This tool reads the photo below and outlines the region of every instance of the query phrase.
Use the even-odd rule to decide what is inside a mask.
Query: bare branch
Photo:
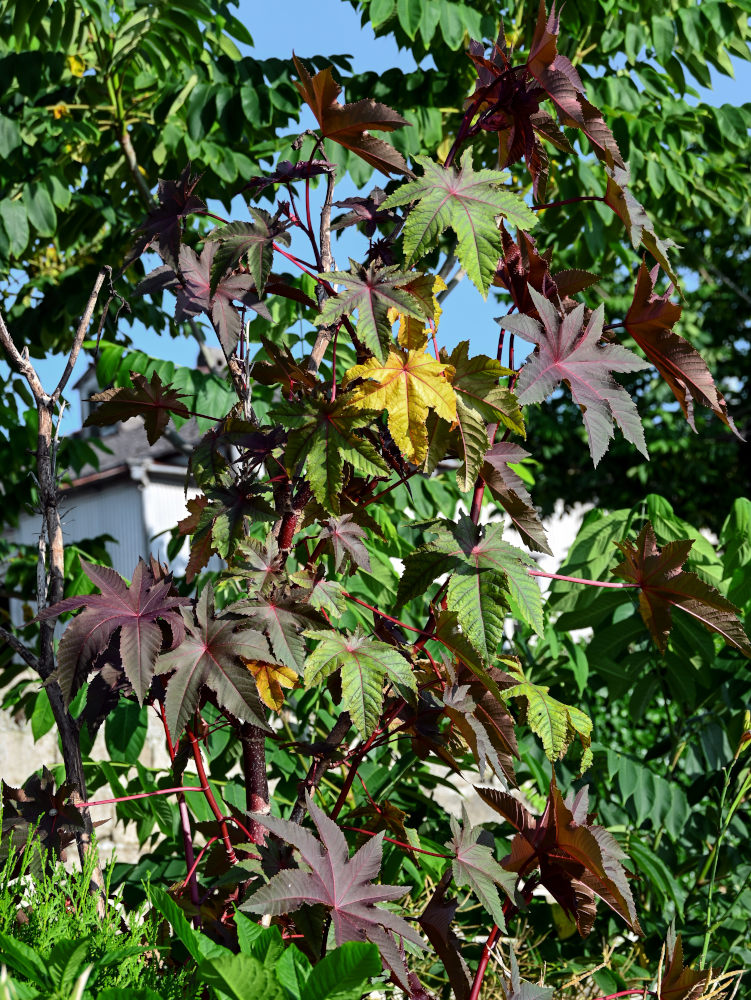
[[[111,267],[105,265],[100,271],[98,275],[76,332],[65,369],[55,390],[50,398],[53,403],[57,401],[64,390],[75,366],[84,339],[93,315],[101,288],[106,276],[112,274]]]
[[[139,192],[147,207],[151,207],[154,203],[152,197],[149,187],[138,163],[135,151],[132,144],[127,128],[123,126],[119,139],[120,144],[130,171],[134,179]]]
[[[24,660],[24,662],[36,672],[41,674],[41,668],[38,658],[29,650],[27,646],[12,633],[0,625],[0,638],[18,655]]]
[[[331,271],[333,264],[333,257],[331,251],[331,211],[335,181],[335,170],[330,170],[327,174],[327,192],[321,212],[320,237],[320,251],[322,268],[323,272]],[[308,371],[317,372],[334,334],[335,326],[327,326],[319,329],[316,340],[307,364]],[[321,285],[318,285],[316,290],[320,308],[325,293]]]
[[[0,342],[13,365],[26,380],[37,404],[45,405],[49,400],[42,386],[36,371],[30,361],[26,349],[21,354],[16,347],[8,330],[3,317],[0,312]]]

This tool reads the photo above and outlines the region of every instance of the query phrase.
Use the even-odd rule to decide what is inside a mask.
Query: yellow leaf
[[[82,77],[86,69],[86,63],[79,55],[69,55],[66,59],[69,71],[73,76]]]
[[[424,320],[396,313],[394,320],[399,315],[400,323],[398,333],[398,340],[401,346],[408,350],[422,351],[426,349],[430,331],[426,326]],[[440,276],[423,275],[416,281],[405,287],[419,295],[422,290],[427,289],[427,295],[432,295],[432,319],[437,329],[442,311],[438,299],[438,295],[441,291],[446,289],[446,284]],[[418,283],[422,286],[419,290]]]
[[[367,409],[388,409],[388,426],[394,440],[406,460],[418,464],[423,460],[427,451],[427,436],[426,423],[429,409],[433,409],[438,416],[453,423],[457,419],[455,391],[447,379],[453,374],[452,366],[437,361],[423,351],[397,349],[391,348],[385,363],[373,358],[349,370],[344,377],[343,386],[358,378],[367,380],[352,393],[351,406]]]
[[[275,711],[279,711],[284,703],[284,695],[282,688],[293,688],[297,681],[297,676],[292,669],[282,665],[252,660],[243,660],[255,679],[260,699],[266,706]]]
[[[54,119],[60,119],[69,116],[70,112],[67,104],[63,102],[58,102],[52,109]]]

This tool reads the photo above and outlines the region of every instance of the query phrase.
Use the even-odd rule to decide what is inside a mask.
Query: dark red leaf
[[[244,660],[274,661],[267,643],[261,634],[232,619],[215,616],[213,590],[208,582],[202,591],[195,610],[183,609],[185,635],[179,645],[159,658],[155,669],[158,675],[169,674],[165,705],[167,721],[173,741],[178,739],[199,705],[201,691],[204,686],[214,693],[221,707],[236,717],[266,730],[265,712],[258,698],[255,681]]]
[[[139,228],[152,240],[156,239],[160,255],[173,270],[177,270],[180,246],[180,221],[188,215],[207,211],[203,200],[192,194],[202,175],[191,175],[191,165],[189,161],[177,181],[159,179],[157,195],[159,206],[151,211]]]
[[[557,40],[559,29],[559,22],[553,2],[549,16],[546,11],[545,0],[540,0],[538,18],[526,68],[555,105],[561,122],[565,125],[578,128],[588,137],[597,156],[609,165],[625,166],[616,142],[600,111],[587,101],[583,84],[571,61],[557,51]]]
[[[694,430],[693,400],[709,408],[740,437],[732,419],[728,414],[726,401],[717,389],[709,369],[700,354],[682,337],[671,329],[681,316],[682,306],[670,302],[670,287],[662,297],[653,293],[659,270],[656,265],[650,273],[643,261],[640,267],[633,299],[624,321],[625,328],[667,382],[680,404],[687,421]]]
[[[387,174],[398,173],[411,174],[402,155],[391,145],[371,135],[373,131],[392,131],[410,123],[388,107],[370,98],[349,104],[341,104],[336,100],[342,89],[333,78],[330,66],[311,77],[303,63],[293,55],[294,63],[301,82],[294,84],[313,112],[320,126],[321,135],[330,139],[351,150],[374,167]]]
[[[695,574],[681,569],[694,542],[690,539],[669,542],[660,551],[651,523],[647,522],[640,533],[635,544],[625,540],[616,544],[626,558],[613,570],[614,574],[640,587],[639,608],[643,619],[659,648],[664,652],[672,626],[672,608],[680,608],[711,631],[719,633],[728,644],[751,657],[751,645],[738,618],[739,610],[713,587],[705,583]]]
[[[680,933],[676,936],[671,929],[668,934],[666,945],[666,970],[662,976],[659,996],[660,1000],[698,1000],[705,995],[705,989],[712,974],[712,970],[695,970],[684,967],[683,951]]]
[[[637,918],[633,899],[621,861],[626,857],[615,839],[602,827],[595,825],[587,811],[588,793],[586,788],[564,801],[553,778],[547,803],[543,816],[535,817],[517,800],[511,796],[493,789],[477,788],[478,794],[518,831],[512,842],[511,853],[500,862],[506,870],[514,872],[523,879],[539,869],[539,881],[575,921],[581,935],[586,936],[591,931],[595,915],[595,896],[599,898],[624,919],[636,933],[642,934]]]
[[[633,372],[647,367],[647,363],[620,345],[601,345],[603,317],[603,306],[598,307],[583,329],[584,307],[582,303],[562,317],[551,303],[530,286],[530,294],[542,321],[542,325],[529,316],[510,315],[499,320],[501,325],[537,345],[537,349],[522,368],[516,387],[519,404],[543,402],[562,381],[568,384],[573,398],[582,410],[593,462],[596,466],[604,454],[613,435],[613,419],[618,425],[627,439],[646,455],[646,446],[643,429],[634,401],[625,389],[613,379],[611,372]]]
[[[91,401],[101,404],[85,419],[84,426],[106,426],[138,416],[143,417],[149,444],[153,445],[164,432],[169,421],[170,413],[188,419],[190,413],[181,399],[184,395],[168,386],[163,385],[158,374],[154,370],[150,382],[142,375],[135,372],[130,373],[132,388],[124,387],[108,389],[91,397]]]
[[[258,300],[251,274],[230,274],[223,277],[212,294],[211,287],[211,268],[218,246],[218,242],[206,241],[200,257],[189,247],[181,245],[179,258],[180,286],[176,292],[176,304],[175,319],[179,322],[204,312],[209,316],[225,353],[229,357],[237,342],[241,329],[241,313],[232,302],[239,301],[270,319],[267,308]]]
[[[255,821],[297,849],[308,870],[286,869],[276,875],[241,906],[241,910],[272,915],[294,912],[304,905],[322,904],[330,911],[336,946],[355,940],[369,940],[378,947],[384,964],[391,969],[403,985],[407,986],[407,970],[395,936],[422,947],[422,939],[400,915],[377,904],[398,899],[409,891],[409,887],[371,884],[380,872],[384,833],[376,834],[351,857],[342,830],[307,795],[307,808],[317,828],[320,839],[298,824],[267,815],[250,814]]]
[[[172,638],[169,648],[173,648],[182,641],[184,634],[183,620],[177,609],[190,601],[173,593],[171,575],[157,581],[142,558],[134,571],[131,586],[112,569],[88,563],[81,558],[82,569],[100,590],[100,594],[67,598],[40,613],[39,619],[55,618],[62,613],[83,607],[84,611],[67,625],[58,649],[56,677],[60,685],[66,706],[88,674],[98,653],[106,648],[115,632],[119,631],[119,649],[122,666],[141,705],[148,692],[154,672],[154,664],[164,644],[164,637],[159,622],[168,625]]]

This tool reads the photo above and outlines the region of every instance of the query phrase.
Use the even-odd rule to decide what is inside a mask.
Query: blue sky
[[[329,53],[352,55],[359,70],[381,71],[396,64],[410,70],[415,64],[410,52],[399,49],[391,36],[376,38],[370,26],[361,27],[359,15],[350,5],[339,0],[282,0],[273,5],[263,4],[260,17],[258,0],[240,0],[238,16],[253,36],[255,52],[264,57],[290,58],[292,47],[300,57]],[[493,318],[502,310],[492,294],[485,303],[470,281],[465,278],[445,301],[439,341],[450,348],[462,339],[472,338],[473,353],[485,352],[494,356],[498,330]],[[744,101],[751,93],[751,63],[735,60],[736,79],[732,80],[713,71],[713,90],[697,87],[706,102],[716,105]],[[141,329],[132,333],[139,348],[158,357],[168,357],[176,363],[193,365],[197,348],[192,340],[164,342],[157,334]],[[347,255],[361,256],[364,240],[349,229],[345,238],[335,241],[334,248],[338,267],[347,269]],[[64,366],[64,358],[52,358],[38,364],[45,385],[53,386]],[[72,398],[62,429],[69,433],[81,424],[77,400]],[[337,199],[345,198],[356,192],[348,178],[337,187]],[[72,381],[85,372],[86,360],[80,358]],[[233,218],[243,218],[242,205],[238,204]],[[308,254],[302,245],[294,244],[304,258]],[[375,174],[366,189],[378,182],[380,175]],[[7,367],[0,362],[0,378],[7,373]],[[303,128],[315,124],[311,121],[303,120]]]

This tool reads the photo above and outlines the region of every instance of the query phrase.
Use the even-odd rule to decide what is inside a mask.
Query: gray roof
[[[74,436],[82,437],[95,448],[99,456],[98,468],[88,463],[78,472],[69,471],[74,487],[82,486],[122,474],[128,474],[133,466],[147,461],[179,468],[187,467],[187,452],[179,447],[179,443],[190,449],[203,437],[194,418],[182,425],[179,431],[175,431],[170,422],[166,436],[160,437],[153,446],[149,445],[141,417],[135,417],[117,426],[117,431],[101,437],[92,435],[87,431],[80,431]]]

